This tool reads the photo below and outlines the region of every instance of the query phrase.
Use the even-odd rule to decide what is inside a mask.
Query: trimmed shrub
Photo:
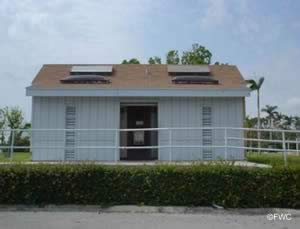
[[[85,204],[108,205],[121,204],[170,205],[205,206],[216,204],[228,207],[275,207],[300,208],[300,169],[282,168],[269,169],[255,168],[247,168],[219,165],[168,166],[164,165],[150,166],[111,166],[89,165],[4,165],[0,166],[0,204],[33,204],[37,205],[54,204]]]

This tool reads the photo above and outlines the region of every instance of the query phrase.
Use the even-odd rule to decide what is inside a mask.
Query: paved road
[[[259,228],[274,229],[278,228],[283,229],[290,228],[288,229],[300,228],[300,217],[296,218],[296,217],[289,221],[268,221],[265,215],[209,214],[163,214],[119,213],[103,213],[99,214],[95,212],[2,212],[0,214],[0,229],[82,229],[98,228],[117,229],[139,229],[143,228],[147,229],[153,228],[157,229],[161,228],[166,229],[180,229],[184,228],[188,229],[215,228],[229,229],[242,228],[248,229]]]

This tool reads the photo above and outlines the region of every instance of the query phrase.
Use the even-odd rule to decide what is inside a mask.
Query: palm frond
[[[248,79],[250,80],[246,80],[246,82],[249,86],[249,87],[253,92],[253,90],[257,90],[258,89],[256,81],[252,79]]]
[[[259,90],[262,85],[264,81],[264,77],[260,77],[262,78],[259,78],[257,85],[257,86]]]

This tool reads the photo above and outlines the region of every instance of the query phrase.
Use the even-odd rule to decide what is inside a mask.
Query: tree
[[[283,119],[284,121],[284,129],[292,129],[294,124],[294,117],[292,116],[284,115]]]
[[[181,59],[181,63],[184,64],[189,64],[193,65],[200,64],[210,64],[212,55],[210,51],[203,46],[202,46],[198,44],[193,44],[191,50],[183,52],[182,58]]]
[[[218,62],[213,63],[216,65],[228,65],[228,63],[221,63],[217,61]]]
[[[21,109],[17,107],[11,107],[13,108],[5,107],[4,110],[4,114],[7,121],[7,126],[11,129],[17,129],[21,128],[22,125],[24,120],[23,113]]]
[[[248,116],[246,116],[244,124],[245,128],[254,128],[257,122],[257,118],[252,118]],[[257,136],[255,132],[251,131],[246,131],[246,138],[252,139],[250,138],[256,138]],[[247,147],[253,147],[257,145],[257,143],[252,141],[246,141]]]
[[[122,61],[122,64],[140,64],[139,60],[135,58],[131,58],[130,60],[126,60],[126,59]]]
[[[166,63],[169,64],[175,64],[175,65],[179,64],[180,60],[178,53],[178,51],[176,50],[171,50],[167,53],[166,58]]]
[[[150,57],[148,61],[149,64],[161,64],[161,58],[156,56],[152,57]]]
[[[249,87],[252,91],[256,91],[257,93],[257,128],[259,129],[261,128],[260,111],[260,90],[262,86],[264,81],[264,77],[260,77],[258,81],[257,82],[254,80],[253,79],[247,80]],[[258,137],[260,140],[260,131],[258,131]],[[260,141],[258,141],[258,148],[260,148]],[[260,153],[260,150],[259,151]]]
[[[283,128],[282,125],[284,117],[284,114],[283,114],[279,112],[277,112],[275,116],[275,126],[278,128]]]
[[[267,127],[270,128],[274,128],[274,122],[276,115],[279,112],[275,111],[279,108],[276,106],[266,105],[265,108],[261,109],[261,111],[267,113]],[[272,140],[272,131],[270,131],[269,134],[269,140]]]
[[[269,128],[273,128],[274,123],[273,123],[278,112],[276,111],[278,108],[278,106],[275,106],[267,105],[262,109],[261,110],[261,111],[267,113],[267,118],[269,122],[268,124]]]
[[[6,125],[12,130],[15,129],[23,129],[24,127],[24,122],[23,124],[24,118],[23,113],[21,109],[17,107],[12,107],[10,108],[8,107],[3,108]],[[23,131],[15,131],[13,136],[13,132],[11,131],[10,130],[9,139],[9,145],[13,139],[15,143],[13,144],[15,145],[21,140]]]
[[[299,116],[295,116],[294,119],[295,129],[298,130],[300,129],[300,117]]]
[[[3,109],[0,109],[0,130],[3,129],[4,129],[5,125],[5,117],[4,113],[5,114]],[[4,144],[5,138],[4,131],[0,131],[0,145],[3,146]]]

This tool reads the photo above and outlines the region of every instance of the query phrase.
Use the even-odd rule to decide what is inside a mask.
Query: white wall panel
[[[212,126],[219,127],[243,127],[243,97],[237,98],[231,97],[227,98],[171,97],[155,98],[151,99],[139,98],[124,98],[120,99],[115,97],[33,97],[32,118],[32,125],[33,129],[41,129],[45,128],[54,129],[63,129],[65,126],[65,105],[76,105],[76,115],[77,119],[76,128],[81,129],[114,128],[119,128],[119,123],[120,101],[125,102],[158,102],[158,127],[202,127],[202,106],[210,106],[212,109]],[[97,131],[93,132],[82,131],[76,134],[76,146],[111,146],[115,145],[115,133],[111,131],[103,132]],[[64,132],[50,132],[41,131],[32,134],[32,146],[52,146],[63,147],[65,143],[64,140]],[[76,160],[114,160],[115,153],[115,149],[76,149]],[[202,145],[202,130],[178,130],[173,133],[173,144],[178,145]],[[173,160],[201,160],[203,156],[200,148],[176,148],[172,149]],[[33,149],[33,160],[64,160],[64,149]],[[224,145],[224,134],[220,131],[213,131],[213,145]],[[159,145],[169,145],[169,133],[162,129],[159,133]],[[228,149],[228,158],[237,159],[244,159],[243,150],[236,150]],[[170,151],[167,147],[159,150],[159,160],[169,160],[169,155]],[[213,149],[213,159],[220,159],[224,157],[224,149]],[[242,132],[236,131],[229,131],[228,136],[242,136]],[[230,142],[228,144],[242,145],[242,141]]]
[[[77,118],[76,123],[76,129],[119,128],[119,103],[117,98],[76,97],[78,98],[64,97],[34,97],[33,102],[33,112],[32,129],[65,129],[65,105],[72,105],[76,107],[76,114]],[[76,133],[76,146],[110,146],[115,145],[115,133],[111,131],[81,131]],[[32,146],[50,146],[63,147],[65,143],[64,140],[64,131],[36,131],[32,137]],[[90,149],[76,149],[75,154],[76,160],[114,160],[114,149]],[[64,160],[64,149],[41,149],[33,149],[33,160]]]
[[[207,106],[212,108],[212,126],[217,127],[243,127],[243,98],[178,98],[174,97],[172,98],[161,98],[159,104],[159,127],[202,127],[202,107]],[[202,130],[178,130],[173,133],[172,140],[174,145],[202,145]],[[202,150],[201,148],[172,148],[172,160],[199,160],[203,159]],[[213,130],[213,134],[212,145],[224,145],[224,131],[220,130]],[[228,158],[235,159],[244,159],[244,155],[243,150],[233,149],[228,149]],[[165,131],[161,131],[159,137],[159,143],[162,145],[169,145],[169,134]],[[170,148],[162,148],[159,153],[159,160],[169,160],[170,156]],[[213,159],[224,159],[224,148],[215,148],[213,151]],[[229,131],[228,136],[235,137],[242,137],[242,131]],[[228,141],[235,145],[242,145],[242,141]]]

